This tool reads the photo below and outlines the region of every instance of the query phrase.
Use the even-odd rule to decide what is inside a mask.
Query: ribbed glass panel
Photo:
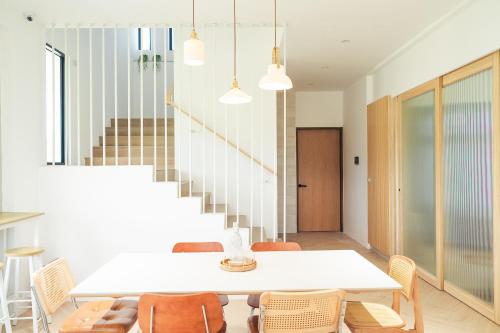
[[[445,280],[488,303],[493,303],[493,273],[492,176],[492,70],[487,70],[456,82],[444,88],[443,104],[444,184],[445,257]]]
[[[434,167],[435,141],[434,113],[435,107],[434,90],[407,100],[403,102],[401,111],[402,129],[401,133],[402,141],[402,173],[403,235],[403,254],[413,259],[419,267],[434,275],[436,270],[435,231],[435,171]]]

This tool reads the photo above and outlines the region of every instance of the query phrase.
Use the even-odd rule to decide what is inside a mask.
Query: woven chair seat
[[[401,328],[406,326],[406,322],[391,308],[381,304],[362,302],[348,302],[347,304],[344,321],[349,328]]]

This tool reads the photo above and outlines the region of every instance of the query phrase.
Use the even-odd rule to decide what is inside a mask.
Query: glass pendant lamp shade
[[[240,89],[239,85],[236,78],[236,70],[237,66],[236,65],[237,61],[236,56],[236,0],[233,0],[233,79],[231,89],[225,94],[219,98],[219,101],[224,104],[243,104],[251,102],[252,97]]]
[[[287,90],[292,88],[293,86],[291,79],[286,75],[285,70],[283,66],[279,66],[279,68],[277,64],[272,64],[268,66],[267,74],[262,77],[259,82],[259,87],[264,90],[270,90],[274,91],[281,90]]]
[[[251,102],[252,98],[252,97],[239,88],[238,84],[236,80],[233,80],[233,84],[231,89],[225,94],[219,98],[219,101],[224,104],[243,104]]]
[[[195,31],[193,30],[190,38],[184,42],[184,64],[192,66],[200,66],[204,64],[205,53],[204,48],[204,43],[198,39]]]
[[[272,64],[268,66],[267,74],[263,76],[259,82],[259,87],[264,90],[269,90],[273,91],[286,90],[291,89],[293,86],[291,79],[287,76],[285,70],[285,66],[280,65],[280,50],[277,46],[276,39],[277,41],[276,22],[276,0],[274,0],[274,46],[272,52]]]
[[[194,0],[192,0],[192,31],[189,39],[184,42],[184,64],[191,66],[200,66],[204,64],[205,54],[204,47],[204,43],[198,39],[197,34],[195,28],[195,4]]]

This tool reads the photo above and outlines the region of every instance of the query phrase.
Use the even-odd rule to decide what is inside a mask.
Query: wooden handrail
[[[246,150],[240,148],[238,151],[252,161],[260,166],[262,165],[264,169],[274,175],[276,175],[275,171],[271,167],[267,165],[262,163],[262,161],[256,158],[251,156]],[[196,123],[203,127],[206,130],[216,135],[220,140],[226,141],[226,136],[220,133],[209,127],[196,117],[191,114],[191,119]],[[173,107],[175,111],[181,112],[181,113],[189,117],[189,113],[181,108],[173,101],[171,97],[167,97],[167,105]],[[227,144],[237,150],[237,145],[233,142],[227,139]]]

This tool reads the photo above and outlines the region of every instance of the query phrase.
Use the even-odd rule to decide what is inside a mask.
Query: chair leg
[[[12,333],[12,329],[10,319],[10,315],[8,310],[7,301],[4,291],[3,278],[1,271],[0,274],[0,304],[2,312],[6,333]]]
[[[20,259],[16,258],[12,258],[14,261],[15,268],[14,269],[14,299],[19,296],[20,288],[19,284],[20,282]],[[18,317],[19,313],[18,312],[18,307],[17,302],[13,302],[13,313],[14,317]],[[17,319],[12,319],[12,323],[15,327],[17,324]]]
[[[33,287],[32,285],[31,290],[35,298],[36,304],[41,318],[42,324],[43,329],[45,333],[50,333],[49,326],[49,322],[48,317],[45,312],[41,306],[41,303],[39,299],[38,295],[34,286]]]
[[[31,306],[32,310],[33,326],[33,332],[38,333],[38,311],[36,299],[32,288],[31,290]],[[33,256],[30,256],[28,259],[29,266],[30,286],[34,286],[34,273],[35,273]]]

